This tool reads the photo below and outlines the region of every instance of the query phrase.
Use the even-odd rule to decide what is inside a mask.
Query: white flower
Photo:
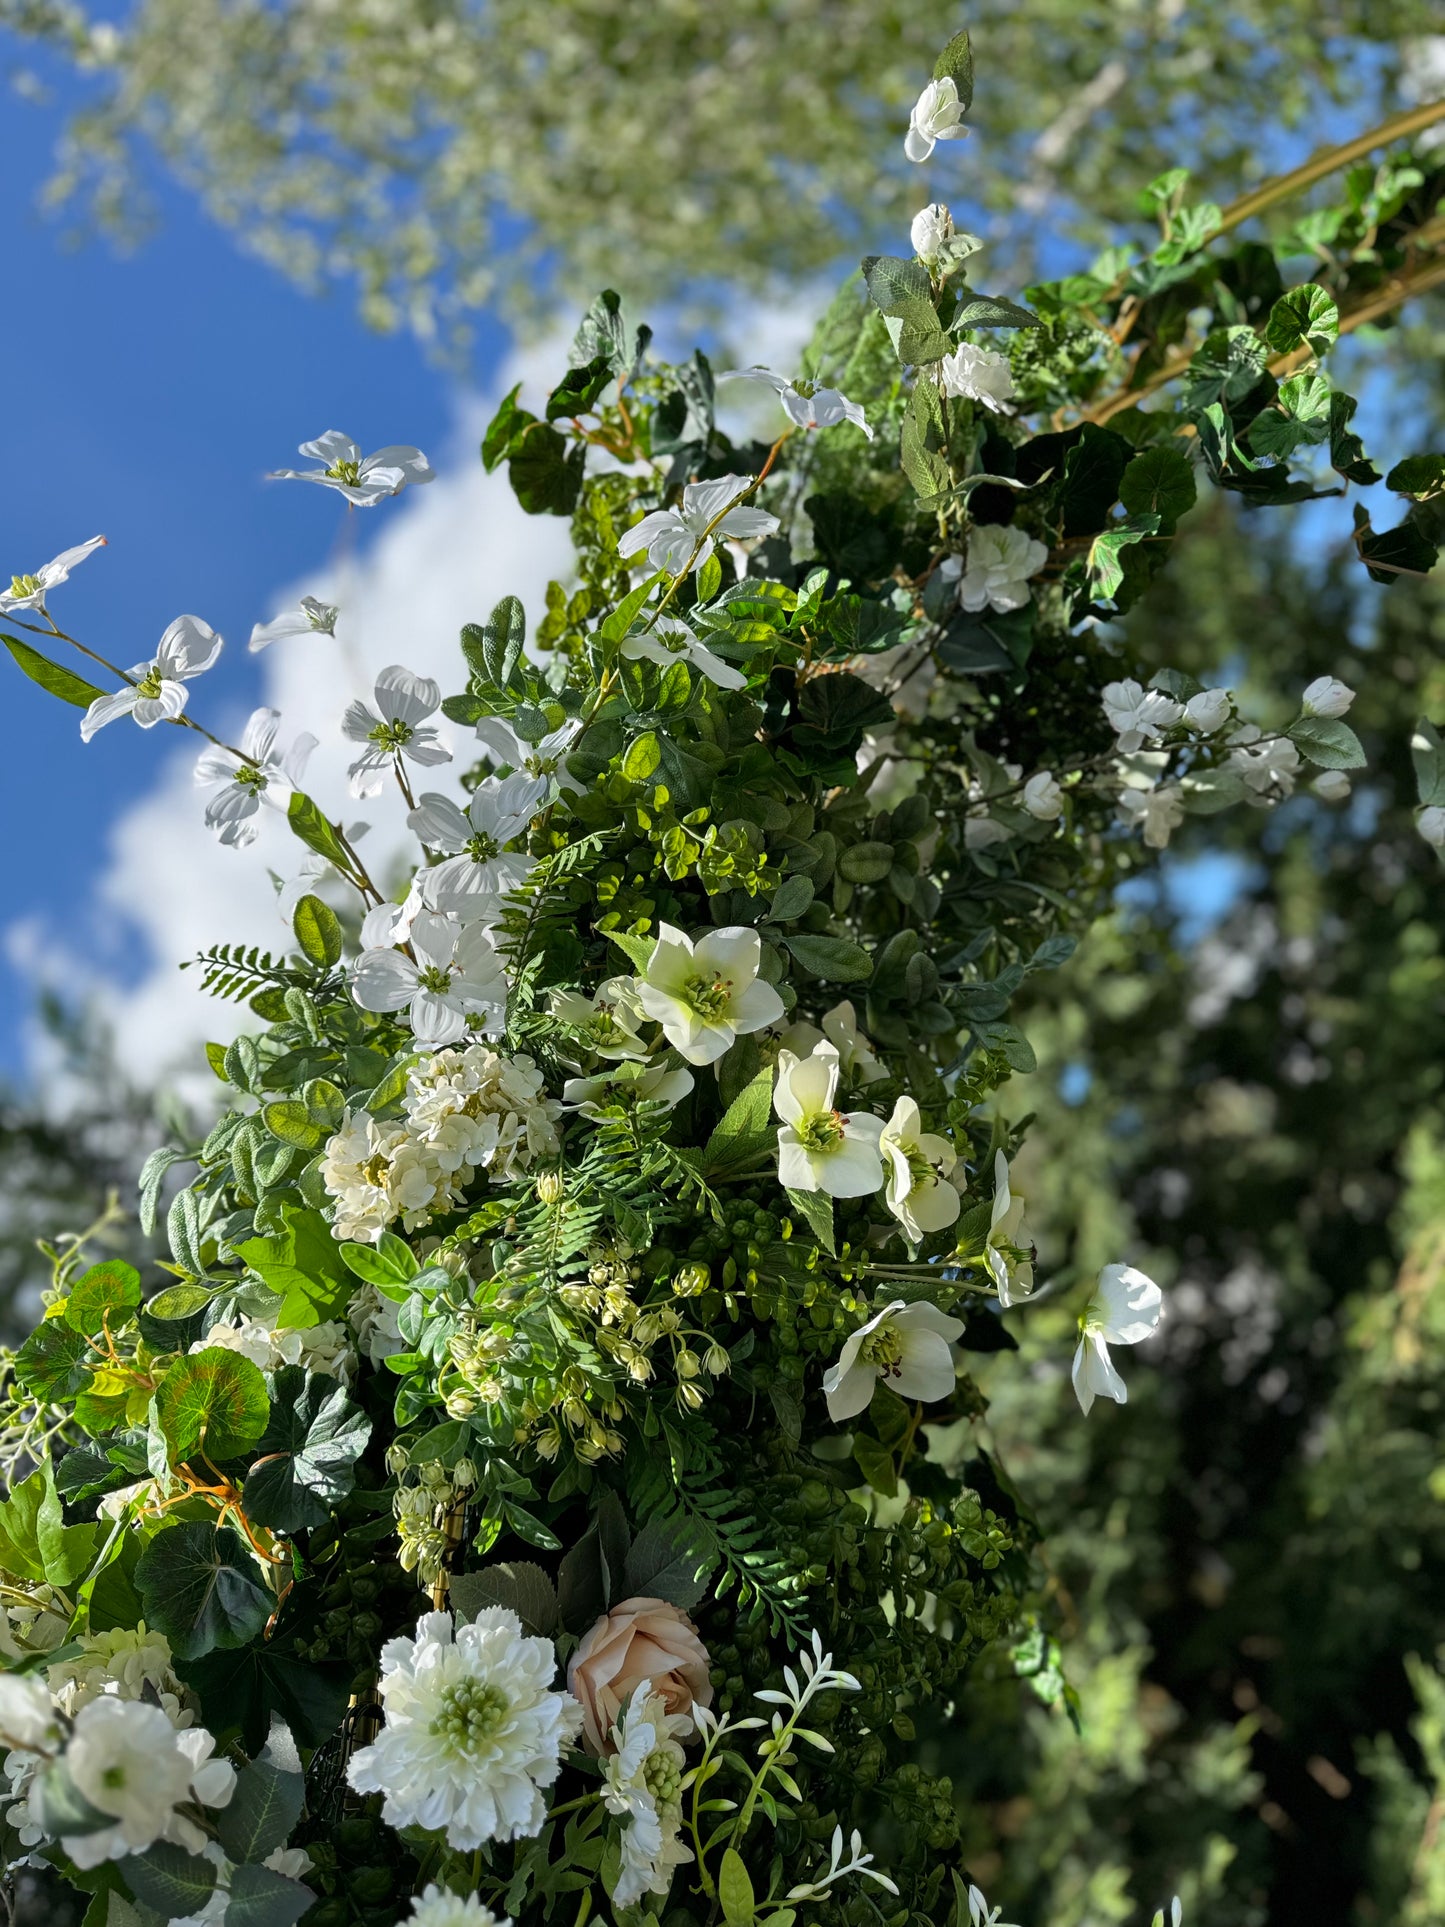
[[[347,1318],[361,1352],[373,1366],[380,1367],[388,1359],[412,1348],[399,1332],[400,1305],[386,1297],[372,1284],[359,1282],[348,1305]],[[340,1239],[351,1235],[342,1228],[338,1217],[335,1235]],[[380,1237],[380,1226],[372,1237]]]
[[[1257,743],[1240,741],[1245,732],[1239,732],[1233,740],[1238,745],[1231,750],[1226,764],[1238,772],[1248,790],[1261,798],[1276,792],[1286,797],[1292,793],[1301,758],[1296,745],[1286,737],[1276,737]]]
[[[397,755],[428,768],[450,761],[452,753],[435,726],[427,724],[425,719],[437,711],[441,699],[439,685],[396,664],[383,669],[374,686],[375,709],[358,699],[349,704],[341,723],[344,735],[369,746],[349,768],[352,795],[361,798],[376,796],[382,789],[385,773]]]
[[[978,401],[993,413],[1010,414],[1014,411],[1008,406],[1015,394],[1010,364],[1006,355],[965,342],[939,362],[941,384],[944,395]]]
[[[289,1879],[300,1881],[314,1868],[310,1854],[303,1848],[283,1847],[272,1850],[261,1863],[264,1867]]]
[[[754,485],[751,479],[729,474],[713,480],[686,484],[679,506],[651,512],[623,534],[618,543],[618,552],[625,557],[645,549],[650,567],[677,576],[694,566],[701,566],[712,554],[716,537],[745,540],[772,534],[779,526],[776,516],[738,504],[738,498]]]
[[[58,1708],[71,1718],[85,1705],[104,1694],[128,1700],[156,1699],[174,1727],[182,1728],[193,1724],[194,1714],[184,1703],[186,1688],[173,1671],[172,1650],[164,1634],[148,1631],[143,1619],[135,1629],[122,1628],[82,1636],[72,1657],[52,1664],[47,1670],[47,1684]]]
[[[927,264],[937,260],[954,234],[954,224],[949,208],[943,204],[935,203],[927,206],[914,216],[910,229],[910,240],[916,254]]]
[[[382,499],[400,493],[404,486],[424,484],[434,479],[434,470],[420,450],[408,445],[389,445],[364,458],[358,445],[340,431],[332,430],[299,446],[299,452],[324,464],[320,469],[304,471],[285,469],[271,472],[269,479],[297,479],[336,489],[354,506],[373,506]]]
[[[1193,728],[1205,735],[1213,734],[1228,720],[1232,711],[1232,700],[1228,689],[1218,687],[1204,690],[1184,703],[1183,719]]]
[[[1304,715],[1330,719],[1341,718],[1346,714],[1355,699],[1356,692],[1337,678],[1322,676],[1313,680],[1303,691],[1302,706]]]
[[[1163,849],[1168,846],[1172,832],[1179,827],[1185,814],[1182,801],[1182,792],[1177,784],[1163,784],[1142,788],[1128,788],[1119,796],[1117,806],[1121,818],[1132,828],[1142,828],[1144,841],[1149,848]]]
[[[688,1715],[669,1714],[661,1697],[650,1693],[651,1681],[642,1680],[611,1732],[615,1751],[606,1759],[602,1797],[608,1811],[629,1821],[621,1836],[621,1869],[612,1897],[615,1908],[632,1907],[645,1893],[667,1894],[676,1867],[691,1863],[694,1855],[681,1843],[681,1784],[685,1755],[678,1737],[690,1733],[694,1722]]]
[[[409,1011],[411,1027],[419,1043],[433,1047],[459,1042],[467,1033],[469,1016],[485,1018],[484,1028],[499,1027],[508,994],[507,980],[489,934],[479,922],[464,926],[443,915],[428,911],[417,916],[410,937],[414,960],[396,949],[376,948],[365,950],[352,968],[352,992],[361,1008],[379,1012]]]
[[[59,1743],[60,1734],[50,1693],[45,1683],[35,1676],[0,1673],[0,1743],[15,1750],[43,1753],[51,1752]]]
[[[222,1349],[239,1353],[263,1371],[272,1371],[284,1365],[299,1365],[308,1371],[325,1373],[348,1383],[355,1360],[344,1324],[327,1320],[305,1329],[275,1327],[264,1318],[243,1315],[239,1325],[218,1321],[189,1348],[193,1354],[208,1349]]]
[[[88,742],[99,729],[122,716],[130,715],[141,728],[149,728],[164,720],[173,720],[183,713],[189,696],[183,684],[210,668],[222,646],[222,639],[200,618],[184,614],[171,623],[163,634],[153,660],[132,665],[128,673],[134,680],[119,691],[96,698],[87,709],[80,726],[83,741]]]
[[[1416,831],[1426,843],[1436,850],[1445,850],[1445,806],[1431,805],[1420,810],[1416,817]]]
[[[525,1636],[516,1614],[494,1606],[455,1630],[450,1613],[429,1612],[419,1619],[415,1638],[393,1638],[382,1648],[380,1692],[386,1720],[375,1742],[352,1757],[347,1778],[357,1792],[384,1794],[383,1817],[394,1827],[416,1826],[444,1831],[449,1847],[470,1852],[492,1839],[510,1840],[539,1832],[547,1809],[539,1790],[555,1783],[561,1755],[581,1730],[582,1708],[568,1693],[551,1690],[558,1663],[551,1640]]]
[[[929,158],[937,141],[966,137],[968,130],[960,124],[964,110],[953,78],[946,77],[928,82],[913,108],[905,144],[905,154],[910,161],[920,164]]]
[[[191,1801],[214,1808],[226,1805],[234,1791],[236,1776],[228,1761],[212,1759],[214,1738],[202,1728],[176,1732],[162,1709],[144,1702],[102,1695],[79,1709],[63,1760],[70,1779],[82,1798],[116,1824],[83,1836],[61,1836],[62,1847],[78,1867],[90,1870],[105,1861],[143,1852],[161,1838],[199,1853],[207,1838],[197,1825],[174,1809]],[[44,1802],[37,1787],[30,1795],[31,1813],[45,1826]]]
[[[982,850],[1009,840],[1010,833],[1004,825],[989,817],[986,812],[976,811],[965,817],[963,825],[965,850]]]
[[[299,787],[308,758],[317,745],[317,739],[307,732],[298,736],[287,752],[279,752],[274,748],[281,712],[263,706],[252,713],[241,739],[240,754],[215,744],[202,751],[194,768],[197,786],[221,786],[205,805],[205,824],[218,832],[220,843],[232,847],[245,847],[255,840],[259,829],[251,821],[263,802],[284,812],[295,787]]]
[[[837,1051],[844,1078],[864,1085],[887,1076],[886,1067],[873,1051],[870,1041],[857,1025],[854,1007],[850,1000],[844,1000],[825,1013],[821,1021],[821,1031],[806,1022],[794,1022],[783,1031],[781,1041],[785,1047],[799,1057],[807,1057],[825,1038]]]
[[[959,578],[959,602],[967,610],[976,612],[988,607],[1002,613],[1021,608],[1030,600],[1029,578],[1038,573],[1048,559],[1047,547],[1014,526],[988,525],[975,528],[969,535],[966,570],[955,556],[946,559],[939,572],[946,579]]]
[[[995,1283],[1000,1307],[1007,1310],[1016,1298],[1026,1297],[1033,1289],[1032,1247],[1025,1242],[1027,1235],[1023,1222],[1025,1207],[1024,1199],[1012,1191],[1008,1162],[1000,1149],[995,1156],[995,1187],[990,1228],[984,1251],[985,1263]]]
[[[1079,1321],[1080,1336],[1072,1367],[1072,1380],[1082,1411],[1087,1414],[1097,1396],[1105,1396],[1122,1404],[1127,1402],[1127,1390],[1110,1357],[1109,1343],[1133,1345],[1153,1335],[1162,1315],[1162,1294],[1159,1287],[1143,1273],[1125,1264],[1112,1264],[1102,1270],[1094,1294]]]
[[[1158,690],[1146,689],[1132,677],[1105,685],[1101,693],[1101,699],[1107,721],[1116,734],[1120,751],[1127,754],[1136,751],[1147,741],[1155,741],[1164,730],[1178,723],[1186,712],[1179,703]]]
[[[838,1051],[826,1041],[802,1060],[786,1049],[780,1052],[772,1107],[782,1122],[778,1131],[779,1180],[785,1189],[802,1192],[821,1191],[836,1199],[869,1195],[881,1187],[884,1175],[880,1143],[883,1121],[865,1112],[841,1112],[834,1107],[841,1064]]]
[[[539,801],[537,782],[530,776],[519,772],[506,778],[489,777],[477,786],[465,812],[441,793],[425,792],[406,820],[421,842],[432,849],[449,853],[448,860],[422,874],[422,894],[429,907],[468,919],[496,917],[499,900],[518,888],[536,866],[526,853],[508,851],[505,846],[526,834]]]
[[[638,981],[638,998],[644,1014],[662,1025],[665,1038],[690,1065],[713,1063],[725,1053],[737,1036],[755,1032],[777,1022],[785,1009],[775,988],[758,977],[762,947],[756,930],[734,926],[709,931],[695,942],[669,923],[661,923],[655,947]]]
[[[737,690],[746,686],[747,677],[707,647],[681,618],[665,613],[654,618],[651,627],[636,629],[625,638],[620,647],[621,656],[630,659],[645,658],[668,665],[679,656],[718,686]]]
[[[1330,802],[1344,801],[1351,793],[1351,784],[1349,776],[1343,770],[1327,770],[1315,777],[1311,786],[1315,794],[1323,800]]]
[[[420,1896],[413,1897],[411,1914],[407,1918],[406,1927],[513,1927],[509,1917],[499,1918],[486,1907],[475,1894],[458,1896],[432,1883],[427,1886]]]
[[[827,428],[846,422],[856,425],[871,441],[874,430],[868,425],[862,405],[851,401],[839,391],[802,378],[790,380],[759,364],[744,370],[732,370],[719,374],[718,381],[741,379],[756,381],[772,389],[778,396],[785,413],[796,425],[805,429]]]
[[[601,1115],[603,1106],[622,1102],[632,1104],[650,1102],[663,1104],[670,1110],[692,1091],[695,1082],[691,1072],[627,1060],[616,1063],[605,1072],[592,1076],[566,1079],[563,1089],[563,1103],[586,1117],[595,1118]]]
[[[991,1909],[981,1890],[975,1884],[968,1887],[969,1927],[1009,1927],[1008,1923],[1002,1922],[1000,1908]]]
[[[880,1378],[903,1399],[930,1403],[948,1396],[954,1388],[956,1373],[952,1343],[962,1334],[964,1324],[926,1301],[909,1305],[898,1299],[881,1310],[847,1340],[837,1362],[826,1372],[823,1383],[830,1418],[840,1423],[865,1410]]]
[[[942,1136],[921,1131],[921,1115],[915,1099],[900,1095],[878,1143],[887,1171],[887,1206],[902,1225],[909,1242],[916,1246],[927,1233],[945,1229],[957,1221],[962,1206],[957,1188],[948,1181],[957,1161],[952,1145]]]
[[[403,945],[409,942],[412,927],[418,915],[428,907],[423,896],[423,881],[426,871],[420,869],[413,878],[405,898],[401,903],[384,902],[375,906],[363,917],[360,929],[360,946],[363,950]],[[349,841],[353,832],[347,831]]]
[[[536,800],[539,804],[549,796],[554,785],[559,792],[581,794],[585,786],[567,771],[563,758],[582,726],[579,719],[569,718],[534,744],[524,741],[509,724],[499,717],[486,717],[477,722],[476,735],[494,761],[532,779],[536,787]]]
[[[303,596],[299,604],[268,623],[254,625],[248,645],[250,652],[258,652],[278,640],[305,634],[320,634],[333,637],[340,609],[311,596]]]
[[[8,590],[0,590],[0,614],[11,614],[19,609],[46,613],[45,597],[48,591],[67,580],[72,570],[99,547],[106,545],[107,537],[97,536],[82,544],[64,551],[33,574],[14,575]]]
[[[1046,821],[1057,819],[1063,811],[1063,790],[1050,771],[1046,770],[1034,774],[1024,785],[1021,798],[1023,808],[1036,819]]]
[[[638,1034],[638,1026],[646,1020],[639,998],[636,979],[616,975],[601,983],[590,999],[575,991],[553,992],[551,996],[552,1015],[573,1030],[589,1051],[604,1058],[644,1060],[650,1053]]]

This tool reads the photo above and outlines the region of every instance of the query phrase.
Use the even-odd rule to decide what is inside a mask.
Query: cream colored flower
[[[644,1015],[660,1023],[667,1041],[692,1065],[711,1064],[725,1053],[737,1036],[755,1032],[777,1022],[785,1012],[777,990],[760,978],[761,944],[757,931],[735,926],[708,932],[694,942],[674,926],[662,922],[655,947],[638,982],[638,997]]]
[[[887,1174],[886,1196],[889,1209],[902,1225],[910,1244],[918,1245],[926,1234],[945,1229],[957,1221],[961,1207],[959,1192],[949,1179],[958,1159],[950,1143],[943,1136],[922,1131],[920,1109],[913,1098],[900,1095],[878,1142]]]
[[[840,1071],[839,1053],[831,1044],[822,1043],[804,1060],[785,1050],[780,1053],[772,1107],[782,1122],[778,1131],[780,1183],[788,1190],[803,1192],[821,1191],[834,1198],[865,1196],[877,1191],[883,1182],[883,1166],[879,1148],[883,1122],[867,1112],[841,1112],[834,1107]]]
[[[962,1321],[946,1315],[928,1301],[909,1305],[898,1299],[881,1310],[846,1341],[838,1361],[826,1372],[823,1383],[830,1418],[839,1423],[865,1410],[880,1379],[904,1399],[931,1403],[952,1393],[956,1377],[952,1345],[964,1329]]]
[[[1000,1149],[995,1157],[995,1191],[990,1229],[984,1255],[987,1267],[995,1282],[1000,1307],[1006,1309],[1018,1298],[1026,1297],[1033,1289],[1032,1247],[1026,1243],[1027,1235],[1023,1222],[1025,1206],[1023,1198],[1011,1190],[1008,1162]]]

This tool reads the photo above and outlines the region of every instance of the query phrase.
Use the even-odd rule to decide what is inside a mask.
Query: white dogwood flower
[[[833,1198],[865,1196],[877,1191],[883,1182],[883,1161],[879,1146],[883,1121],[866,1112],[839,1112],[835,1103],[840,1070],[839,1052],[825,1041],[804,1059],[787,1050],[780,1052],[772,1106],[779,1119],[779,1182],[787,1189],[802,1192],[821,1191]]]
[[[1009,404],[1016,394],[1009,359],[999,352],[964,342],[938,364],[943,394],[975,400],[992,412],[1007,415],[1013,412]]]
[[[422,451],[408,445],[389,445],[363,458],[360,447],[340,431],[332,430],[299,446],[299,453],[322,463],[322,468],[304,471],[285,469],[270,472],[269,479],[293,479],[318,484],[338,491],[354,506],[371,506],[411,485],[420,485],[434,480],[434,471]]]
[[[750,478],[731,475],[685,485],[679,505],[650,512],[618,540],[618,553],[626,557],[645,549],[650,567],[678,577],[692,567],[702,565],[711,555],[717,538],[747,540],[772,534],[780,527],[776,516],[741,504],[739,498],[754,485]]]
[[[120,690],[97,698],[88,706],[80,726],[83,741],[89,742],[100,728],[123,716],[131,715],[139,727],[150,728],[164,720],[173,720],[185,710],[189,693],[183,684],[209,669],[222,647],[222,638],[200,618],[184,614],[167,626],[152,660],[132,665],[128,673],[133,680]]]
[[[208,746],[197,759],[194,775],[198,786],[220,786],[205,806],[205,823],[217,832],[222,845],[243,847],[255,841],[259,827],[252,821],[263,803],[284,812],[295,788],[300,785],[307,760],[318,742],[309,732],[298,736],[288,750],[281,752],[275,747],[281,712],[263,706],[252,713],[242,735],[239,753],[218,745]]]
[[[407,1918],[405,1927],[513,1927],[509,1916],[500,1918],[485,1906],[475,1894],[459,1896],[430,1882],[420,1896],[413,1897],[411,1914]]]
[[[1327,719],[1339,719],[1347,713],[1355,699],[1356,692],[1340,680],[1329,676],[1320,676],[1309,683],[1303,692],[1302,707],[1304,715]]]
[[[620,654],[627,659],[646,658],[666,665],[679,658],[685,660],[717,686],[730,689],[740,689],[746,686],[746,676],[719,657],[703,643],[684,620],[665,612],[654,619],[650,628],[633,630],[620,644]]]
[[[930,81],[923,89],[911,112],[909,128],[905,140],[905,154],[910,161],[921,164],[930,157],[937,141],[967,137],[968,129],[960,124],[964,111],[954,80],[950,76]]]
[[[1030,777],[1024,785],[1021,795],[1022,805],[1026,812],[1041,821],[1053,821],[1061,815],[1064,807],[1062,788],[1050,771],[1044,770]]]
[[[34,573],[12,576],[9,589],[0,589],[0,615],[9,615],[22,610],[46,614],[45,597],[48,591],[66,581],[72,570],[99,547],[107,544],[107,537],[97,536],[58,555]]]
[[[1136,1344],[1154,1334],[1162,1315],[1162,1294],[1159,1287],[1141,1271],[1123,1264],[1111,1264],[1101,1271],[1094,1293],[1079,1320],[1080,1335],[1072,1366],[1072,1380],[1082,1411],[1087,1415],[1096,1397],[1108,1397],[1121,1404],[1127,1402],[1127,1388],[1114,1365],[1108,1349],[1110,1344]]]
[[[1011,1927],[1002,1921],[1002,1909],[997,1907],[991,1908],[981,1890],[975,1885],[970,1885],[967,1892],[969,1912],[969,1927]]]
[[[1118,738],[1118,749],[1126,754],[1136,751],[1147,741],[1155,741],[1164,730],[1180,722],[1185,712],[1179,703],[1158,690],[1146,689],[1134,678],[1107,683],[1101,691],[1101,702],[1108,722]]]
[[[959,1192],[949,1179],[957,1161],[952,1145],[941,1135],[922,1131],[920,1109],[912,1096],[900,1095],[878,1141],[887,1174],[886,1200],[890,1211],[899,1220],[910,1244],[918,1245],[926,1234],[948,1228],[957,1221],[962,1207]]]
[[[481,1017],[483,1030],[496,1033],[504,1016],[508,991],[507,980],[490,935],[480,923],[462,925],[445,916],[427,910],[416,917],[409,937],[415,960],[394,948],[365,949],[352,968],[352,993],[358,1006],[377,1012],[409,1012],[411,1027],[419,1043],[435,1048],[461,1041],[468,1034],[470,1017]]]
[[[476,736],[496,764],[508,766],[513,772],[530,777],[535,787],[535,802],[540,803],[549,797],[554,787],[559,793],[582,794],[585,786],[568,772],[563,759],[582,726],[579,719],[569,718],[534,744],[526,741],[501,717],[485,717],[476,724]]]
[[[1131,828],[1141,829],[1145,844],[1152,849],[1167,849],[1173,831],[1179,827],[1184,818],[1182,791],[1178,785],[1166,783],[1125,789],[1118,798],[1117,807],[1121,819]]]
[[[547,1809],[540,1790],[556,1782],[563,1751],[575,1741],[582,1724],[582,1706],[566,1692],[552,1690],[558,1662],[551,1640],[524,1635],[519,1617],[502,1607],[483,1609],[471,1623],[454,1627],[451,1613],[431,1612],[419,1618],[415,1638],[397,1637],[382,1646],[380,1691],[385,1721],[376,1741],[353,1756],[347,1778],[356,1791],[384,1795],[383,1816],[392,1827],[418,1826],[444,1832],[449,1847],[469,1853],[492,1839],[507,1841],[539,1832]]]
[[[601,1115],[603,1106],[623,1102],[631,1104],[645,1102],[660,1103],[671,1109],[692,1091],[695,1081],[690,1071],[658,1065],[650,1066],[635,1060],[621,1060],[599,1074],[564,1080],[563,1103],[586,1117],[595,1118]]]
[[[1213,734],[1228,721],[1233,707],[1230,693],[1226,688],[1217,687],[1204,690],[1184,702],[1183,719],[1193,728],[1206,735]]]
[[[884,1307],[846,1341],[836,1363],[826,1372],[823,1383],[830,1419],[841,1423],[866,1409],[879,1378],[906,1401],[933,1402],[951,1395],[957,1377],[952,1346],[963,1331],[963,1322],[945,1314],[929,1301],[910,1304],[899,1299]]]
[[[758,363],[746,369],[725,371],[716,377],[719,382],[739,379],[755,381],[774,390],[789,420],[804,429],[826,428],[846,422],[855,425],[871,440],[874,432],[867,422],[863,405],[851,401],[837,390],[801,377],[791,380]]]
[[[679,1738],[690,1733],[694,1722],[687,1714],[669,1714],[662,1698],[651,1692],[651,1680],[642,1680],[612,1730],[613,1752],[605,1759],[602,1798],[608,1811],[628,1821],[621,1835],[621,1869],[612,1897],[614,1908],[632,1908],[646,1893],[667,1894],[676,1867],[692,1862],[694,1855],[681,1841],[683,1772],[686,1758]]]
[[[761,943],[757,931],[735,925],[707,932],[695,942],[669,923],[660,923],[656,945],[638,981],[638,998],[644,1015],[660,1023],[668,1043],[691,1065],[712,1063],[722,1056],[738,1035],[750,1034],[777,1022],[785,1009],[775,987],[759,978]]]
[[[382,669],[374,685],[374,708],[359,699],[351,701],[342,720],[342,731],[349,739],[367,745],[359,758],[348,767],[352,795],[363,799],[381,793],[386,773],[398,755],[420,766],[432,767],[450,761],[453,755],[437,728],[426,721],[441,705],[440,685],[397,664]]]
[[[477,786],[465,812],[447,798],[435,792],[424,793],[406,820],[427,848],[448,853],[447,860],[422,874],[423,896],[430,907],[468,919],[495,914],[497,900],[520,887],[535,866],[528,854],[508,850],[505,846],[526,834],[539,799],[536,780],[519,772],[505,778],[489,777]]]
[[[258,652],[276,641],[298,635],[317,634],[333,637],[340,609],[311,596],[303,596],[298,605],[286,611],[267,624],[254,624],[248,646],[250,652]]]
[[[995,1187],[990,1226],[984,1253],[985,1263],[995,1284],[1000,1307],[1007,1310],[1017,1298],[1027,1297],[1032,1291],[1034,1279],[1032,1253],[1024,1225],[1025,1200],[1012,1190],[1008,1161],[1000,1149],[995,1156]]]
[[[975,528],[969,536],[966,568],[959,557],[947,557],[939,570],[943,580],[957,580],[960,604],[967,610],[975,613],[987,607],[1001,613],[1024,607],[1032,597],[1028,582],[1048,560],[1048,547],[1014,526],[987,525]]]

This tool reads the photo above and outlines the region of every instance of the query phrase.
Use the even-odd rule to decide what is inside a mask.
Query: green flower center
[[[687,979],[682,987],[682,999],[692,1011],[708,1023],[716,1023],[725,1018],[732,1001],[732,981],[719,976],[707,977],[699,975]]]
[[[443,1741],[454,1753],[475,1754],[495,1738],[502,1728],[510,1711],[510,1703],[506,1695],[493,1683],[464,1678],[445,1688],[441,1696],[439,1710],[428,1726],[430,1735]]]
[[[247,764],[236,772],[234,780],[241,787],[259,792],[267,786],[267,777],[257,768]]]
[[[39,592],[42,587],[40,580],[34,575],[16,575],[12,577],[12,594],[19,596],[30,596]]]
[[[910,1173],[910,1193],[932,1183],[938,1176],[937,1166],[916,1147],[903,1147]]]
[[[378,722],[370,731],[367,739],[387,749],[398,750],[411,741],[415,732],[410,724],[399,720]]]
[[[125,1769],[117,1763],[105,1769],[101,1776],[101,1783],[107,1790],[118,1791],[126,1787],[126,1776]]]
[[[465,852],[474,862],[481,863],[492,860],[499,854],[501,846],[495,838],[484,832],[479,832],[470,838],[465,845]]]
[[[795,1128],[800,1143],[810,1152],[821,1153],[832,1151],[845,1139],[845,1129],[842,1115],[835,1111],[815,1113],[803,1119]]]
[[[902,1359],[902,1346],[897,1332],[890,1326],[884,1325],[865,1339],[861,1348],[860,1355],[863,1361],[885,1375],[897,1369]]]
[[[337,480],[345,484],[355,486],[360,482],[360,462],[339,460],[324,471],[328,478]]]
[[[427,966],[420,971],[418,981],[420,988],[429,991],[443,993],[451,988],[451,969],[432,966]]]
[[[659,1747],[654,1749],[647,1757],[642,1770],[643,1783],[660,1808],[675,1807],[680,1803],[681,1787],[681,1772],[674,1753],[668,1748]]]
[[[796,394],[804,399],[811,399],[817,391],[818,383],[804,378],[798,378],[791,384]]]
[[[136,685],[136,693],[138,697],[155,700],[161,695],[164,678],[159,663],[153,663],[147,670],[144,676]]]

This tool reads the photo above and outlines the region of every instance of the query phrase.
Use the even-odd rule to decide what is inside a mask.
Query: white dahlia
[[[420,1896],[414,1897],[411,1914],[404,1927],[513,1927],[509,1918],[500,1919],[474,1895],[459,1896],[430,1883]]]
[[[642,1681],[611,1732],[615,1750],[606,1761],[602,1797],[609,1811],[628,1821],[621,1835],[621,1868],[612,1898],[616,1908],[631,1908],[646,1893],[667,1894],[674,1870],[694,1858],[680,1839],[684,1753],[678,1736],[692,1731],[693,1722],[687,1715],[670,1715],[661,1697],[650,1692],[651,1681]]]

